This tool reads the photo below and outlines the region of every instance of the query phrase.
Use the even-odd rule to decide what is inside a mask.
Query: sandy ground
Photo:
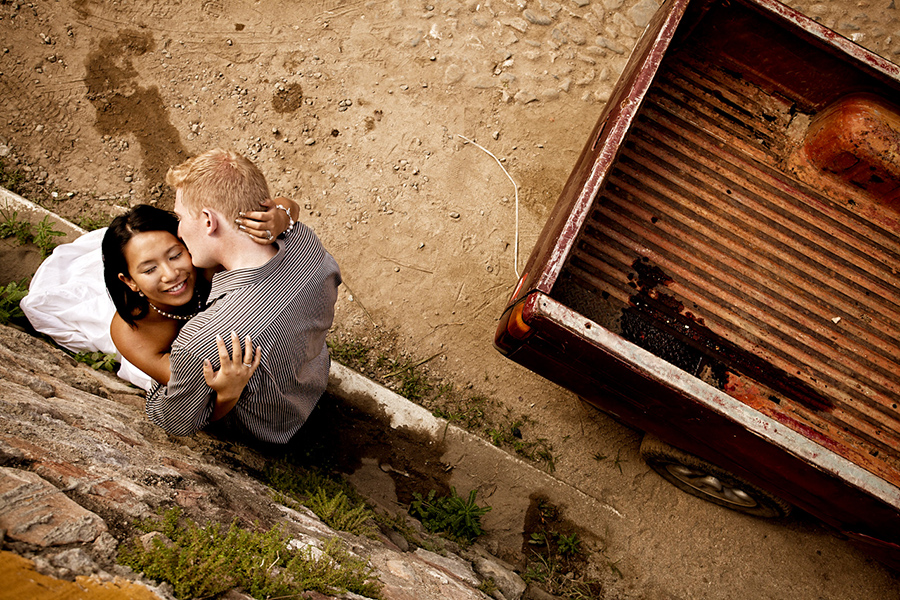
[[[382,2],[189,0],[182,2],[1,0],[0,9],[0,161],[23,174],[32,200],[88,228],[138,202],[173,203],[162,181],[166,168],[210,147],[228,146],[252,157],[266,173],[274,193],[293,197],[341,266],[345,282],[338,305],[335,338],[359,340],[419,360],[438,355],[426,365],[432,376],[492,399],[510,415],[529,415],[522,435],[551,443],[557,477],[616,508],[621,517],[608,522],[608,543],[625,581],[638,588],[644,583],[671,590],[672,598],[900,598],[898,580],[804,514],[773,524],[733,514],[677,492],[652,473],[638,458],[639,435],[582,405],[577,398],[507,361],[490,347],[494,328],[521,267],[642,29],[657,5],[655,0],[386,1]],[[893,0],[791,3],[884,57],[900,61],[900,13]],[[518,186],[518,193],[498,162],[466,137],[494,154]]]

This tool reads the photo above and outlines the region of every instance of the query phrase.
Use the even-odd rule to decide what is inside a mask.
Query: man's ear
[[[219,227],[219,219],[218,214],[210,209],[206,208],[201,211],[201,216],[203,219],[203,224],[206,234],[210,236],[215,234]]]
[[[123,273],[119,273],[118,278],[128,286],[131,290],[135,292],[139,292],[140,290],[136,283],[129,277]]]

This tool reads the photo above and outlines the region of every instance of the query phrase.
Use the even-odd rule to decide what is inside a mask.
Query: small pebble
[[[460,213],[453,211],[455,212],[451,212],[449,216],[454,219],[459,219],[460,217]]]
[[[313,138],[307,138],[304,143],[306,144],[304,145],[310,146],[315,144],[315,139]]]

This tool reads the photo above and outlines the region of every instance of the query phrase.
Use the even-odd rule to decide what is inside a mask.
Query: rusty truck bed
[[[666,56],[619,150],[619,155],[596,197],[550,294],[555,299],[889,482],[900,483],[900,274],[900,224],[896,205],[812,166],[801,145],[815,115],[847,93],[877,89],[878,82],[853,73],[842,79],[829,55],[803,57],[804,72],[752,63],[767,53],[753,51],[770,27],[748,9],[737,8],[730,15],[754,33],[745,40],[727,38],[715,25],[704,31],[704,22]],[[823,78],[822,91],[811,93],[805,81]],[[817,64],[822,72],[807,72]]]

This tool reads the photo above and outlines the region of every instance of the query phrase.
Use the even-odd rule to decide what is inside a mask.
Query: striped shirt
[[[202,370],[203,359],[209,359],[216,370],[220,367],[215,335],[222,335],[230,349],[230,332],[235,331],[243,338],[248,334],[262,350],[261,362],[230,414],[260,441],[285,444],[302,426],[325,390],[330,363],[325,337],[334,319],[334,308],[341,279],[338,265],[308,226],[298,223],[278,244],[277,254],[261,267],[223,271],[212,277],[208,308],[187,322],[173,342],[171,356],[171,378],[166,386],[156,384],[147,395],[146,412],[150,420],[174,435],[190,435],[207,426],[214,407],[215,394],[205,381]]]

